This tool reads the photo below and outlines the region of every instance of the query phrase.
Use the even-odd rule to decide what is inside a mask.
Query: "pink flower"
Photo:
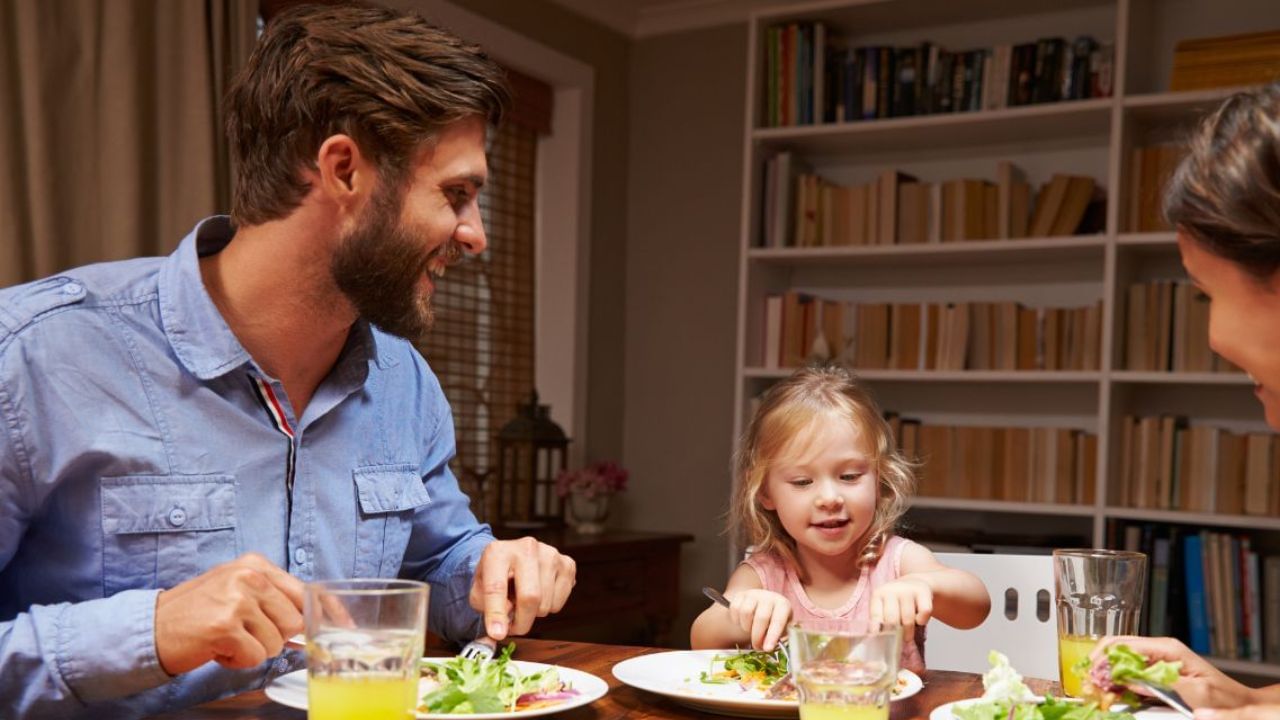
[[[573,492],[578,492],[588,497],[611,494],[625,490],[629,475],[628,471],[612,461],[598,461],[578,470],[563,470],[556,477],[556,492],[562,498]]]

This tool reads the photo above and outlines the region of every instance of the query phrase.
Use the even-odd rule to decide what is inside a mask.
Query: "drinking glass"
[[[1137,634],[1146,580],[1146,557],[1144,553],[1097,549],[1058,549],[1053,552],[1059,647],[1060,679],[1064,693],[1073,697],[1080,697],[1084,675],[1076,669],[1081,660],[1088,657],[1100,638],[1107,636]]]
[[[308,717],[313,720],[403,720],[412,716],[418,700],[418,661],[423,652],[428,598],[428,584],[410,580],[357,579],[314,582],[305,586],[304,616],[306,625],[308,680]]]
[[[789,632],[791,670],[799,693],[801,720],[888,720],[892,691],[896,683],[902,638],[900,629],[895,627],[875,634],[859,634],[851,632],[846,624],[837,623],[806,622],[792,627]]]

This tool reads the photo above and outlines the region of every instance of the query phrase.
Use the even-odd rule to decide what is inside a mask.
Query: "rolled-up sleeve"
[[[158,662],[154,641],[154,610],[158,590],[127,591],[108,598],[77,603],[37,606],[0,626],[0,689],[0,696],[11,698],[14,717],[62,716],[69,709],[79,709],[88,704],[123,697],[164,684],[170,680]]]

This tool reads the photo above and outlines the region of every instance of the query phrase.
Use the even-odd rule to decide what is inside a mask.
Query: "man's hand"
[[[884,626],[902,626],[905,631],[904,637],[909,639],[914,637],[914,627],[926,624],[933,615],[933,589],[925,580],[909,575],[905,575],[893,581],[880,586],[873,592],[870,607],[870,632],[877,632]]]
[[[576,565],[573,559],[529,536],[517,540],[493,542],[486,547],[479,560],[470,593],[470,604],[474,609],[483,613],[487,635],[494,640],[503,640],[508,634],[521,635],[530,631],[535,617],[544,617],[561,609],[565,603],[575,582]]]
[[[258,554],[249,553],[160,593],[155,609],[155,641],[157,656],[163,669],[170,675],[179,675],[213,660],[228,668],[240,669],[253,667],[280,653],[286,639],[303,630],[303,583]]]
[[[1274,720],[1280,717],[1280,705],[1247,705],[1236,709],[1197,709],[1194,714],[1195,720]]]
[[[749,589],[738,592],[728,592],[725,597],[731,602],[728,611],[731,620],[736,626],[749,635],[752,648],[772,652],[777,646],[780,638],[785,632],[792,613],[791,605],[785,597],[778,593],[762,589]]]

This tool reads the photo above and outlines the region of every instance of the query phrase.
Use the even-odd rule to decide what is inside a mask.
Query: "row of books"
[[[1141,628],[1142,635],[1179,637],[1196,652],[1214,657],[1280,663],[1280,556],[1262,556],[1250,536],[1143,523],[1123,527],[1123,548],[1147,553],[1149,563],[1147,600]]]
[[[1186,154],[1186,145],[1170,143],[1132,149],[1128,178],[1129,182],[1126,225],[1130,232],[1166,232],[1172,229],[1165,220],[1163,212],[1163,195],[1168,182]]]
[[[1264,84],[1280,80],[1280,29],[1255,33],[1184,40],[1176,43],[1170,80],[1170,90],[1177,91]]]
[[[1190,426],[1186,418],[1172,415],[1135,417],[1131,415],[1123,417],[1120,432],[1122,461],[1115,498],[1119,503],[1130,507],[1230,514],[1280,515],[1280,438],[1270,433],[1237,433],[1206,425]]]
[[[1139,371],[1212,372],[1239,372],[1238,368],[1214,353],[1209,346],[1209,300],[1187,280],[1162,280],[1131,284],[1126,291],[1124,350],[1124,368]]]
[[[939,370],[1097,370],[1100,366],[1101,303],[1080,307],[1032,308],[1013,302],[925,303],[859,303],[828,300],[804,293],[793,291],[765,297],[762,357],[765,368],[799,367],[814,360],[837,359],[859,369]]]
[[[780,152],[765,161],[761,229],[757,244],[763,247],[814,247],[932,243],[968,240],[1063,236],[1101,232],[1105,226],[1106,194],[1091,177],[1056,174],[1032,196],[1031,187],[1020,168],[1008,161],[997,162],[995,183],[977,177],[923,183],[915,177],[893,169],[883,171],[873,182],[843,186],[814,173],[792,152]]]
[[[823,22],[794,22],[765,29],[764,123],[771,127],[840,122],[941,113],[1000,109],[1004,107],[1110,96],[1113,90],[1114,46],[1085,35],[1070,41],[1058,36],[1028,42],[952,52],[928,41],[908,47],[853,46]]]
[[[924,497],[1074,504],[1094,503],[1097,459],[1097,436],[1078,429],[1045,427],[981,427],[926,424],[890,414],[889,419],[902,453],[921,464],[917,494]]]

